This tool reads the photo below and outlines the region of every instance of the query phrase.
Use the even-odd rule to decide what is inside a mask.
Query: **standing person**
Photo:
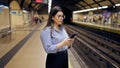
[[[34,17],[36,18],[34,19],[36,24],[38,23],[38,17]]]
[[[41,19],[44,20],[44,17],[42,15]]]
[[[52,8],[50,13],[49,16],[47,24],[43,30],[42,29],[41,35],[40,35],[43,46],[47,54],[46,64],[46,68],[68,68],[68,55],[67,50],[69,46],[73,43],[74,39],[69,38],[67,33],[63,25],[63,23],[64,15],[62,9],[58,6],[56,6]]]

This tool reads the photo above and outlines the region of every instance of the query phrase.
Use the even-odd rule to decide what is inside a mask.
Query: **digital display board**
[[[38,3],[42,3],[44,1],[42,0],[34,0]]]
[[[48,4],[48,0],[31,0],[32,3],[37,3]]]

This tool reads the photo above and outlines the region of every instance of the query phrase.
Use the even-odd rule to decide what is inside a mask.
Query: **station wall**
[[[73,14],[73,21],[82,21],[83,20],[85,15],[81,14]]]
[[[10,12],[11,16],[11,27],[22,26],[24,25],[23,14],[23,13],[17,1],[12,1],[10,4],[10,8],[11,8]]]
[[[0,29],[2,29],[10,27],[9,16],[9,9],[7,8],[1,8],[0,17]]]

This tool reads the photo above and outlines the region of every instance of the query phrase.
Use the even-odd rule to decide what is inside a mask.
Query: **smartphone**
[[[70,38],[74,38],[76,35],[77,34],[74,34],[70,35]]]

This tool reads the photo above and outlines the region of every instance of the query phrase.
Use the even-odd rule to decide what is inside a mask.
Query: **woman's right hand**
[[[65,39],[61,42],[57,44],[57,49],[61,49],[60,48],[67,45],[68,47],[71,46],[71,45],[74,41],[75,38],[67,38]]]
[[[74,38],[68,38],[63,41],[64,45],[70,46],[74,41]]]

